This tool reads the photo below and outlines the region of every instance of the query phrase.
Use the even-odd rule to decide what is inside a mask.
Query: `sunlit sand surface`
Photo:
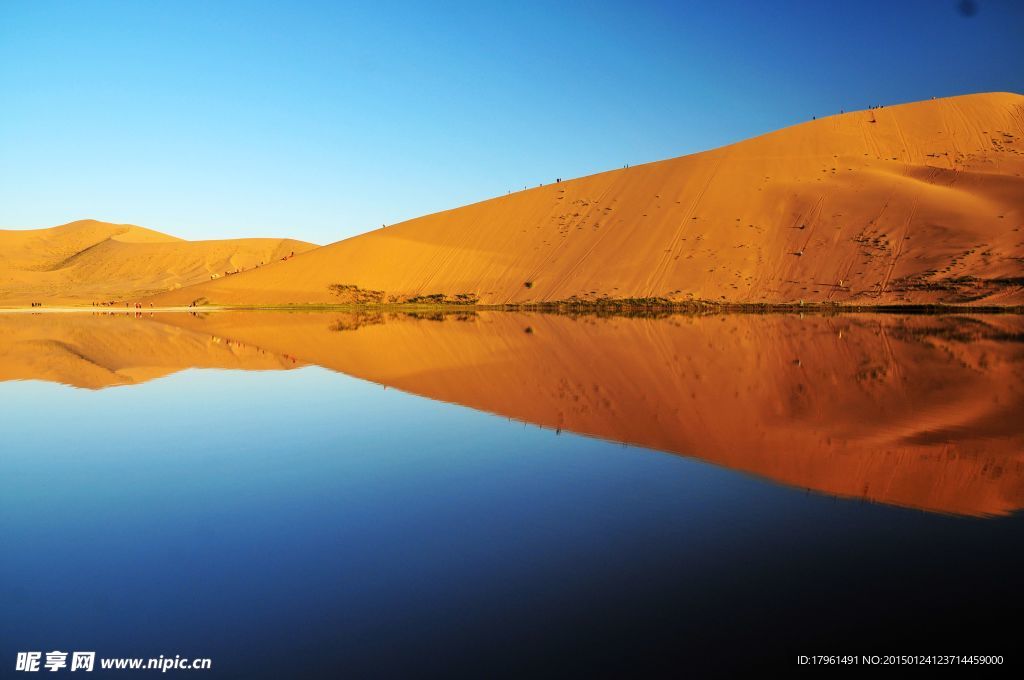
[[[943,316],[846,315],[839,316],[743,315],[630,318],[489,312],[444,314],[230,312],[202,315],[118,313],[90,315],[0,315],[0,380],[44,380],[93,389],[137,384],[189,368],[283,370],[316,365],[435,400],[451,402],[536,425],[692,457],[789,485],[829,494],[944,513],[979,516],[1006,515],[1024,507],[1024,319],[1015,315]]]
[[[154,296],[157,304],[186,305],[199,298],[218,304],[271,304],[349,301],[354,290],[390,297],[471,295],[488,304],[659,297],[679,301],[695,299],[737,303],[822,302],[871,304],[954,303],[1024,304],[1024,95],[989,93],[917,102],[820,118],[718,149],[531,188],[515,187],[511,194],[378,229],[251,272]]]

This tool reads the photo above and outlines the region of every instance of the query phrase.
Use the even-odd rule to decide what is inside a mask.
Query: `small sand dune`
[[[263,238],[204,241],[188,241],[137,226],[113,224],[91,220],[83,220],[48,229],[26,230],[0,230],[0,305],[27,305],[36,301],[49,305],[120,301],[191,285],[233,272],[248,270],[291,254],[304,252],[315,246],[301,241]]]
[[[379,291],[383,298],[467,294],[484,303],[522,303],[584,298],[661,298],[763,303],[805,301],[875,304],[984,301],[1001,305],[1024,301],[1024,95],[991,92],[832,115],[711,151],[547,185],[376,230],[255,271],[155,296],[160,304],[186,304],[200,297],[221,304],[346,303],[354,290]]]

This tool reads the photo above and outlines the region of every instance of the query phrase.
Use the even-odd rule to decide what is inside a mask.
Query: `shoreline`
[[[879,314],[935,315],[954,314],[1024,314],[1024,305],[960,304],[929,303],[925,304],[885,304],[789,303],[724,303],[702,302],[672,303],[665,301],[650,302],[639,300],[609,301],[599,302],[562,301],[534,303],[486,304],[428,304],[406,303],[356,304],[207,305],[197,307],[173,306],[127,308],[60,305],[49,307],[0,307],[0,314],[73,314],[88,313],[112,315],[140,315],[148,313],[203,313],[243,311],[290,312],[363,312],[424,313],[493,311],[498,312],[531,312],[557,314],[611,315],[728,314],[789,314],[793,313],[838,314],[864,313]]]

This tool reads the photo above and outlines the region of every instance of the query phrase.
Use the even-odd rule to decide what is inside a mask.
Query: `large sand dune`
[[[137,226],[112,224],[90,220],[83,220],[48,229],[26,230],[0,230],[0,305],[27,305],[31,302],[88,304],[123,300],[190,285],[232,272],[254,268],[257,264],[275,261],[292,252],[301,253],[315,246],[290,239],[259,238],[205,241],[187,241]]]
[[[202,297],[216,304],[351,302],[352,288],[340,295],[331,291],[334,284],[384,292],[385,297],[471,294],[484,303],[520,303],[585,298],[655,297],[737,302],[831,301],[867,304],[983,301],[1018,304],[1024,297],[1024,95],[992,92],[833,115],[707,152],[543,186],[387,227],[248,273],[157,296],[159,303],[183,304]]]

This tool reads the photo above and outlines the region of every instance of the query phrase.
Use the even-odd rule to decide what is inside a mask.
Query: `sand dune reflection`
[[[440,315],[232,312],[201,316],[169,314],[151,316],[27,315],[0,317],[0,380],[37,378],[90,388],[136,383],[190,367],[275,370],[313,364],[433,399],[451,402],[540,425],[690,456],[787,484],[830,494],[941,512],[980,516],[1004,515],[1024,507],[1024,319],[1014,316],[826,316],[745,315],[651,318],[602,318],[490,312]]]

